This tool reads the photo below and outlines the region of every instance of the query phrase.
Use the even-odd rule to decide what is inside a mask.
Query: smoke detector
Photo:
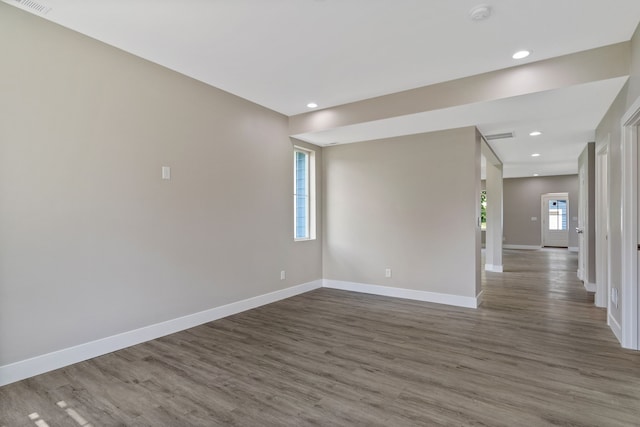
[[[492,12],[491,7],[485,4],[481,4],[472,8],[469,12],[469,17],[474,21],[481,21],[485,20],[489,18]]]

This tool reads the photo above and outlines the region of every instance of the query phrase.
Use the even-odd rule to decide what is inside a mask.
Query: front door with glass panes
[[[549,247],[568,247],[569,233],[568,229],[569,221],[568,215],[569,209],[568,193],[552,193],[542,195],[542,246]]]

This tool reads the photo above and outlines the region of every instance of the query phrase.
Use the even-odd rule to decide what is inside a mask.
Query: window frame
[[[294,216],[293,221],[293,233],[294,241],[307,241],[316,239],[316,197],[315,192],[316,182],[315,177],[316,173],[315,162],[315,151],[299,146],[293,146],[293,212]],[[298,174],[297,153],[303,153],[306,157],[306,173],[305,186],[307,203],[305,209],[305,228],[306,234],[302,237],[298,237],[298,188],[297,184],[298,178]]]

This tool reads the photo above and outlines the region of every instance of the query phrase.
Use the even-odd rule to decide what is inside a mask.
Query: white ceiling
[[[98,0],[34,0],[46,9],[41,13],[25,0],[1,0],[94,38],[287,115],[307,112],[306,103],[313,101],[323,108],[391,93],[629,40],[640,20],[640,0],[488,0],[493,12],[489,20],[474,23],[468,16],[468,11],[482,0],[137,0],[120,1]],[[491,144],[506,166],[532,163],[526,156],[535,146],[545,153],[536,162],[560,165],[576,153],[578,140],[582,145],[593,138],[593,131],[623,83],[620,79],[579,88],[574,91],[534,95],[458,108],[466,111],[465,121],[478,125],[483,133],[515,129],[518,139]],[[541,128],[546,132],[533,143],[522,137],[531,128]],[[529,58],[516,63],[510,55],[523,47],[533,52]],[[452,121],[445,111],[435,111],[431,119],[440,115]],[[555,168],[553,173],[575,173],[575,167],[571,170]],[[532,173],[524,167],[520,176]],[[554,113],[549,113],[549,105],[554,105]]]

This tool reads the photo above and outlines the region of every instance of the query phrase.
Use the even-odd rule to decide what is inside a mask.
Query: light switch
[[[532,218],[531,216],[531,221],[536,221],[539,219],[535,216],[533,216]]]
[[[165,180],[170,180],[171,178],[171,168],[167,166],[162,166],[162,179]]]

